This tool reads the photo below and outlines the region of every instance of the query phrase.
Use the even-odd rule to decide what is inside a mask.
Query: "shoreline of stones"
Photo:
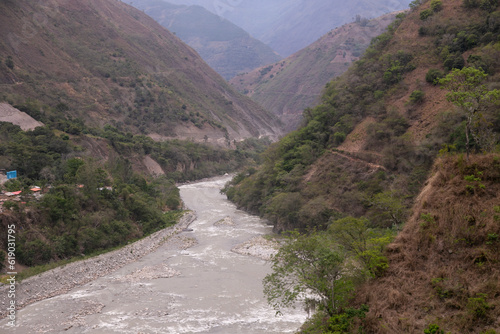
[[[163,229],[133,243],[116,250],[87,259],[67,264],[42,273],[24,280],[15,284],[15,298],[9,298],[9,293],[10,285],[6,284],[0,287],[0,320],[7,316],[8,308],[12,300],[15,300],[16,310],[19,310],[28,305],[49,298],[65,293],[76,287],[81,286],[98,278],[106,275],[130,263],[138,260],[144,256],[151,253],[169,240],[169,238],[186,230],[191,223],[196,219],[196,215],[192,212],[188,212],[182,217],[176,225]]]

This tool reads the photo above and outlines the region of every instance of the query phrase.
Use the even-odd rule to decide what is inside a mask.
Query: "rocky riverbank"
[[[29,278],[17,284],[15,292],[16,296],[15,300],[17,310],[38,301],[65,293],[74,288],[82,285],[114,271],[129,263],[136,261],[155,250],[171,238],[184,230],[195,220],[196,216],[193,212],[189,212],[180,219],[179,223],[174,226],[164,229],[153,234],[134,243],[117,250],[88,259],[68,264]],[[12,299],[8,297],[9,286],[5,285],[0,288],[0,318],[6,317],[7,313],[7,308]],[[162,271],[160,276],[167,276],[177,274],[166,268]],[[190,238],[182,238],[186,243],[185,248],[189,247],[194,241]],[[147,275],[149,273],[138,273],[137,276]]]
[[[267,261],[271,260],[273,255],[274,255],[278,252],[279,244],[275,241],[269,240],[261,236],[257,236],[235,247],[231,251],[239,254],[253,256],[260,258]]]

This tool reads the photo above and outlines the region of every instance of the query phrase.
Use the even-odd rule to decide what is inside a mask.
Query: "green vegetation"
[[[67,154],[75,153],[66,141],[56,138],[48,128],[39,128],[29,132],[16,131],[9,125],[10,130],[2,133],[13,134],[12,138],[2,145],[6,154],[10,153],[13,160],[12,167],[16,168],[21,175],[17,183],[21,186],[23,203],[14,203],[3,207],[10,212],[1,218],[7,222],[16,223],[17,258],[20,263],[30,266],[42,264],[55,260],[68,258],[82,254],[89,254],[99,250],[108,249],[149,234],[176,222],[176,217],[162,211],[179,209],[180,204],[178,191],[173,182],[166,179],[147,180],[143,177],[133,172],[129,162],[120,158],[116,158],[106,164],[100,164],[91,159],[73,158],[61,159],[61,155],[54,153],[61,148],[56,143],[63,143]],[[36,184],[45,187],[50,184],[51,190],[38,200],[32,197],[28,188]]]
[[[361,263],[363,268],[367,271],[367,275],[374,277],[382,274],[388,265],[387,260],[383,254],[385,247],[393,240],[394,232],[389,229],[374,228],[370,222],[365,218],[359,218],[347,217],[334,221],[329,225],[328,230],[332,235],[332,239],[345,248],[351,256]]]
[[[287,238],[277,254],[272,261],[273,272],[264,278],[264,293],[267,297],[269,304],[273,306],[279,314],[283,308],[291,306],[300,298],[304,297],[306,293],[313,293],[321,310],[331,316],[335,314],[344,307],[354,286],[355,279],[358,274],[356,268],[346,268],[347,254],[342,248],[338,247],[326,233],[316,233],[309,236],[297,234],[293,234]]]
[[[5,59],[5,64],[8,68],[13,69],[14,69],[14,64],[13,60],[11,56],[8,56],[6,60]]]
[[[418,104],[423,102],[425,97],[425,93],[423,91],[419,90],[414,90],[410,95],[410,103],[414,104]]]
[[[427,82],[433,84],[433,85],[437,85],[439,83],[439,79],[441,79],[444,75],[440,70],[434,69],[430,69],[427,73],[425,78]]]
[[[358,308],[369,300],[379,311],[389,307],[394,313],[400,308],[410,316],[426,303],[421,298],[415,305],[412,301],[418,293],[437,299],[425,312],[440,308],[441,313],[455,311],[462,324],[453,325],[466,333],[475,319],[485,320],[476,314],[492,313],[492,295],[498,293],[497,281],[492,279],[475,290],[467,289],[465,283],[471,281],[460,273],[460,280],[452,279],[452,271],[464,264],[448,267],[447,261],[468,256],[469,274],[491,270],[498,262],[492,248],[498,247],[498,215],[492,212],[491,204],[498,191],[498,157],[485,156],[481,163],[468,164],[464,152],[493,152],[499,143],[500,120],[495,103],[500,65],[498,61],[500,29],[498,10],[486,15],[481,8],[466,11],[471,19],[456,19],[448,11],[462,15],[462,11],[437,1],[415,1],[407,24],[401,23],[402,16],[383,34],[373,40],[365,55],[342,76],[327,84],[320,105],[304,110],[303,126],[272,145],[263,155],[262,166],[240,173],[224,190],[228,197],[242,208],[264,216],[273,224],[276,232],[297,230],[304,234],[291,243],[287,241],[265,283],[265,290],[271,304],[279,309],[298,299],[307,283],[329,285],[344,284],[345,292],[352,289],[363,296],[343,299],[342,291],[335,291],[337,299],[318,297],[319,311],[303,329],[304,333],[336,332],[327,323],[341,318],[349,305]],[[421,189],[437,154],[447,156],[459,154],[455,159],[459,168],[439,169],[444,175],[431,183],[436,188],[453,180],[453,195],[458,207],[439,213],[449,204],[439,203],[438,196],[421,199],[422,206],[412,220],[411,229],[402,236],[397,245],[385,249],[407,218],[410,205]],[[349,332],[369,326],[374,332],[382,327],[389,332],[424,331],[424,324],[413,325],[409,319],[394,319],[387,314],[382,321],[368,311],[366,323],[361,317],[350,318],[348,327],[337,332]],[[439,95],[437,84],[450,82],[460,74],[467,73],[456,90],[450,86],[448,99],[460,107],[476,95],[480,107],[472,124],[477,124],[477,136],[468,139],[467,110],[456,112],[454,106],[434,99]],[[399,273],[405,273],[405,279],[415,279],[417,269],[431,261],[429,254],[435,257],[432,279],[424,274],[427,285],[415,291],[409,286],[404,295],[398,291],[407,283],[397,278]],[[332,266],[331,273],[342,263],[357,266],[344,281],[334,281],[321,273],[322,266]],[[394,294],[386,303],[382,296],[363,287],[356,291],[360,280],[369,287],[371,282],[381,282],[380,286],[390,286]],[[487,199],[480,212],[470,203],[471,212],[459,205],[463,201],[480,202]],[[418,33],[410,29],[415,25],[420,26],[418,40],[406,43],[407,36]],[[301,256],[292,257],[307,248],[308,263],[300,263]],[[432,16],[420,21],[420,11],[428,8]],[[422,114],[432,123],[423,130],[420,124]],[[438,325],[427,327],[428,332],[441,333]],[[316,265],[330,256],[336,260]],[[405,109],[400,107],[400,101],[409,101]],[[478,301],[478,291],[488,296]],[[405,262],[393,269],[391,259],[397,263]],[[406,243],[416,242],[406,251]],[[475,84],[466,86],[468,79]],[[342,308],[334,309],[335,302]],[[422,319],[428,315],[419,313]]]
[[[305,324],[302,333],[348,333],[354,321],[363,318],[368,309],[364,305],[359,309],[347,308],[354,289],[369,278],[381,275],[387,267],[387,259],[383,253],[385,246],[391,241],[394,234],[391,230],[372,228],[370,222],[365,219],[358,219],[350,217],[334,221],[326,232],[314,232],[303,234],[296,232],[287,233],[279,252],[272,259],[272,273],[266,276],[263,282],[264,286],[264,292],[270,305],[274,307],[278,314],[285,312],[285,308],[292,306],[298,301],[305,299],[308,310],[313,311],[317,309],[318,313]],[[326,317],[328,321],[320,321]]]
[[[443,329],[442,331],[439,326],[435,324],[431,324],[424,330],[424,334],[443,334],[445,333]]]
[[[331,221],[347,215],[356,216],[367,215],[375,225],[382,226],[388,223],[379,213],[381,209],[369,202],[371,198],[397,179],[404,178],[410,186],[396,191],[402,203],[418,191],[418,185],[425,176],[425,169],[430,166],[432,151],[425,152],[412,146],[405,134],[409,121],[401,115],[386,109],[383,104],[383,95],[374,92],[386,92],[397,87],[404,76],[415,68],[412,53],[400,50],[388,54],[381,52],[404,17],[400,17],[384,34],[374,39],[365,57],[356,63],[346,75],[329,83],[323,96],[323,103],[313,109],[308,109],[304,112],[305,124],[302,128],[287,135],[264,154],[261,168],[247,177],[243,174],[225,188],[228,198],[246,210],[263,215],[273,223],[276,231],[292,229],[307,229],[313,227],[325,229]],[[369,115],[379,120],[367,129],[370,148],[383,153],[383,166],[372,173],[366,173],[369,167],[363,159],[354,167],[342,168],[348,165],[351,157],[334,153],[336,149],[362,118]],[[303,181],[313,164],[322,161],[333,166],[322,174],[313,175],[312,185]],[[350,80],[355,80],[357,84],[349,84]]]
[[[467,159],[469,159],[470,149],[470,136],[474,137],[475,142],[478,146],[486,151],[491,151],[496,143],[497,139],[495,134],[490,131],[491,117],[495,117],[485,112],[487,104],[493,104],[500,99],[500,89],[489,90],[484,83],[487,76],[482,69],[477,69],[470,67],[460,69],[455,69],[444,78],[439,81],[442,86],[450,91],[447,95],[447,100],[459,107],[464,114],[466,119],[465,126],[466,145]]]
[[[241,175],[225,188],[228,198],[243,208],[268,218],[278,231],[291,229],[326,228],[331,221],[346,216],[367,216],[377,227],[386,224],[371,199],[391,187],[402,206],[406,207],[418,192],[434,157],[445,147],[452,148],[455,152],[490,151],[499,143],[497,134],[500,130],[500,120],[493,104],[498,89],[484,89],[500,68],[497,58],[499,45],[495,42],[500,34],[500,25],[496,25],[498,10],[485,17],[479,12],[473,24],[467,21],[441,20],[441,1],[432,1],[435,19],[420,23],[424,36],[433,36],[427,40],[438,46],[437,52],[408,48],[399,51],[396,44],[390,40],[404,18],[400,17],[388,28],[387,32],[375,38],[362,59],[354,64],[345,75],[327,84],[320,105],[304,111],[304,127],[289,134],[267,151],[263,157],[264,163],[258,170]],[[477,97],[479,109],[468,122],[466,115],[449,111],[437,116],[436,124],[418,144],[407,131],[412,123],[413,112],[433,96],[427,96],[422,88],[406,91],[409,84],[402,82],[426,56],[434,59],[452,72],[448,73],[436,68],[426,70],[425,80],[432,85],[444,84],[460,73],[479,78],[474,86],[446,86],[457,94],[448,95],[450,100],[469,108],[470,103],[465,100]],[[371,116],[375,121],[366,126],[365,144],[360,153],[339,152],[335,149],[341,145],[359,122]],[[392,97],[400,98],[407,93],[411,114],[397,111],[385,102]],[[369,173],[363,163],[377,163],[381,168]],[[464,52],[472,52],[473,57],[468,56],[469,66],[465,67]],[[424,4],[414,2],[415,8]]]

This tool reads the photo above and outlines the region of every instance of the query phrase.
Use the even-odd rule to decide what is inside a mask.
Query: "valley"
[[[78,333],[89,331],[104,333],[136,333],[144,330],[153,333],[191,333],[195,332],[218,333],[293,333],[305,319],[306,315],[302,309],[291,310],[291,314],[277,318],[267,305],[261,290],[261,280],[270,269],[265,261],[259,258],[232,252],[232,248],[254,237],[271,232],[262,220],[236,209],[219,191],[229,177],[217,178],[181,186],[181,196],[187,207],[193,210],[189,218],[168,235],[164,232],[155,238],[160,242],[150,254],[141,254],[144,248],[150,247],[151,241],[128,245],[124,253],[134,254],[136,260],[107,272],[108,262],[115,263],[123,256],[115,252],[112,259],[108,260],[102,256],[94,260],[88,260],[74,268],[63,268],[74,272],[72,276],[60,271],[53,277],[37,277],[22,282],[30,288],[19,293],[31,295],[39,285],[50,291],[53,279],[65,281],[77,280],[82,271],[95,272],[101,277],[84,282],[70,288],[63,288],[49,299],[41,300],[26,307],[18,313],[16,332],[27,333],[39,331]],[[216,225],[224,217],[230,217],[232,224]],[[8,331],[9,327],[5,318],[0,324],[0,329]],[[188,225],[192,232],[182,232]],[[42,295],[47,292],[42,288],[38,293]]]
[[[172,0],[169,4],[147,0],[132,5],[118,0],[50,1],[0,1],[0,235],[0,328],[23,333],[39,332],[254,333],[457,333],[500,334],[500,282],[498,272],[500,236],[500,12],[497,0],[469,0],[359,1],[343,5],[325,1],[222,1]]]

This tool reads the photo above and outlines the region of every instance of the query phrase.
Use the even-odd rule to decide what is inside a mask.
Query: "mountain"
[[[1,1],[0,6],[2,19],[0,23],[0,44],[2,99],[13,104],[22,104],[27,100],[40,102],[47,116],[54,114],[77,118],[89,125],[100,127],[109,123],[129,132],[146,134],[156,139],[180,138],[224,144],[229,141],[268,135],[275,138],[280,134],[279,124],[273,116],[249,99],[240,95],[203,61],[195,51],[144,13],[119,1],[109,0],[92,0],[69,2],[60,0],[47,3],[36,3],[28,1]]]
[[[302,113],[305,108],[314,106],[318,104],[324,87],[330,80],[346,71],[354,61],[358,60],[373,38],[384,32],[387,27],[395,18],[396,14],[392,13],[370,20],[364,19],[357,22],[344,25],[331,31],[309,46],[299,51],[279,62],[258,68],[248,73],[239,75],[229,81],[233,86],[279,117],[288,131],[296,130],[302,119]]]
[[[406,9],[410,0],[359,0],[355,1],[323,0],[312,1],[300,0],[281,0],[231,1],[225,0],[215,1],[193,0],[170,0],[171,3],[187,5],[198,5],[203,6],[210,11],[229,20],[247,31],[254,37],[265,43],[282,56],[286,57],[306,47],[312,43],[332,29],[353,21],[356,15],[368,18],[374,18],[394,11]]]
[[[482,8],[465,8],[460,0],[442,3],[441,10],[433,11],[428,3],[417,6],[407,14],[401,14],[386,32],[376,38],[360,60],[354,63],[347,72],[327,84],[320,104],[304,113],[304,125],[286,136],[266,153],[266,162],[256,171],[236,180],[228,195],[243,208],[267,216],[279,231],[290,229],[326,226],[331,218],[340,215],[367,216],[377,224],[385,226],[391,220],[378,212],[377,206],[372,204],[374,196],[384,192],[388,197],[401,199],[403,206],[409,207],[423,184],[437,154],[441,151],[466,151],[465,115],[447,100],[445,91],[433,79],[442,77],[453,69],[468,66],[485,70],[487,75],[486,87],[493,89],[499,86],[500,56],[498,38],[500,27],[496,20],[499,13],[495,6],[490,12]],[[482,134],[473,134],[478,138],[473,144],[475,150],[493,150],[500,131],[500,116],[497,106],[485,103],[482,107],[484,111],[475,131]],[[430,11],[432,18],[421,18]]]
[[[281,57],[268,46],[252,37],[240,27],[212,13],[200,6],[189,6],[173,5],[160,0],[136,0],[132,4],[146,13],[197,51],[204,60],[223,77],[228,80],[240,73],[249,71],[258,67],[278,61]]]
[[[500,328],[498,299],[500,288],[498,272],[500,171],[498,148],[500,144],[500,10],[496,1],[477,2],[456,0],[413,1],[410,11],[397,17],[384,34],[376,37],[360,60],[354,63],[347,72],[327,84],[319,105],[304,112],[304,125],[287,135],[263,154],[264,164],[239,173],[223,191],[241,208],[265,216],[278,232],[297,230],[312,236],[319,231],[340,242],[328,250],[345,257],[342,264],[325,261],[325,246],[296,242],[306,246],[305,254],[317,250],[322,259],[310,262],[315,272],[329,279],[334,293],[324,311],[320,310],[300,329],[302,333],[342,332],[347,333],[494,333]],[[349,282],[329,276],[317,263],[327,263],[350,275],[359,269],[361,273]],[[274,272],[269,281],[288,284],[286,271],[296,273],[305,267],[289,268],[285,264]],[[282,301],[301,289],[292,284],[291,289],[285,291]],[[381,231],[397,234],[393,243]],[[279,295],[283,290],[283,286],[270,292]]]

